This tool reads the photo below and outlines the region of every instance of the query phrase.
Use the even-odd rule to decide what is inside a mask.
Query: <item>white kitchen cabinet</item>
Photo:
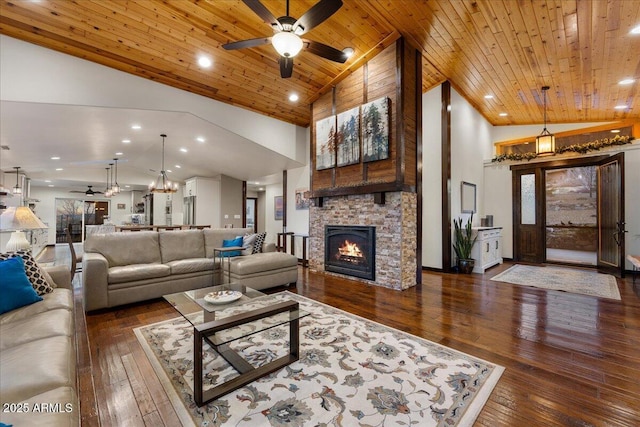
[[[501,243],[501,235],[502,227],[478,227],[473,229],[477,235],[477,239],[472,249],[471,256],[475,261],[473,272],[483,274],[489,267],[503,263]]]

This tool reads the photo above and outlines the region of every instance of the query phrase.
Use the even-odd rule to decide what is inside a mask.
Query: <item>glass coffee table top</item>
[[[232,283],[171,294],[163,296],[179,313],[195,327],[206,328],[206,324],[215,321],[242,314],[247,314],[256,310],[265,309],[286,301],[240,284]],[[254,320],[250,328],[236,327],[230,328],[209,337],[213,344],[218,345],[228,342],[305,317],[310,313],[302,310],[297,310],[272,316],[267,319],[263,318]]]

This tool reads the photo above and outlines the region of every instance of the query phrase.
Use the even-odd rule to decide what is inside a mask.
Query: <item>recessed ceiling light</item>
[[[53,184],[49,184],[48,187],[54,187],[54,185]]]
[[[123,143],[127,144],[131,142],[131,140],[129,139],[123,139],[122,142]]]
[[[172,170],[168,169],[167,168],[166,172],[171,173],[172,173]]]
[[[199,137],[196,138],[197,141],[202,143],[206,141],[204,137],[199,136]]]
[[[130,188],[130,185],[125,185],[125,188]]]
[[[123,152],[116,152],[115,155],[121,156],[122,154],[123,156]]]
[[[135,124],[131,126],[131,129],[135,130],[139,130],[141,129],[141,125]]]
[[[184,153],[186,153],[189,151],[185,148],[180,148],[180,151]]]
[[[209,68],[212,64],[212,62],[210,58],[205,56],[200,56],[198,59],[198,63],[201,67],[205,68]]]
[[[631,29],[630,34],[640,34],[640,25],[637,26]]]
[[[628,106],[626,105],[616,105],[614,108],[614,109],[619,110],[623,110],[628,108]]]
[[[176,168],[180,169],[182,167],[179,165],[175,165]]]
[[[289,99],[291,102],[295,102],[299,100],[299,95],[296,93],[292,93],[289,95]]]
[[[620,81],[619,82],[620,85],[627,85],[631,84],[635,82],[635,80],[631,78],[627,78]]]
[[[51,160],[60,160],[60,157],[58,156],[55,156],[51,157]]]
[[[52,180],[46,180],[43,182],[48,183],[52,182],[50,181]]]
[[[493,99],[494,97],[493,95],[487,94],[489,95],[485,95],[484,98],[487,99]]]
[[[57,168],[54,170],[58,171],[62,171],[64,169],[62,168]]]
[[[611,130],[611,133],[620,133],[620,130],[618,129],[614,129],[616,130]]]
[[[501,117],[505,117],[509,115],[506,113],[499,113],[500,118]]]

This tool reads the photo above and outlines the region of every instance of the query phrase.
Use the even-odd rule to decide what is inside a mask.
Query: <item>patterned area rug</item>
[[[302,309],[312,313],[300,321],[300,360],[272,374],[235,391],[200,408],[193,403],[192,344],[192,326],[181,318],[161,322],[134,330],[184,425],[213,426],[383,426],[387,425],[452,426],[468,426],[472,425],[505,368],[440,345],[285,291],[251,301],[258,307],[268,302],[291,300],[299,301]],[[236,343],[234,349],[255,366],[271,361],[288,351],[288,327],[263,331]],[[235,371],[210,349],[204,362],[206,382],[235,376]],[[226,313],[217,312],[216,317],[221,318],[234,313],[232,308]]]
[[[491,280],[552,290],[556,290],[610,299],[621,300],[616,280],[614,276],[593,271],[559,267],[543,266],[514,265],[505,271],[491,278]]]

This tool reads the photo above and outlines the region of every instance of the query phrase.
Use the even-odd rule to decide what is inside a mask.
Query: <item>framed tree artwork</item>
[[[335,115],[316,121],[316,170],[321,170],[331,168],[335,166],[336,159],[335,152],[336,117]]]
[[[347,111],[337,114],[337,131],[335,134],[335,146],[336,150],[337,166],[344,166],[359,163],[360,159],[360,107],[356,107]]]
[[[390,112],[390,98],[384,97],[362,105],[362,117],[363,161],[368,162],[386,159],[389,158],[389,140]]]

